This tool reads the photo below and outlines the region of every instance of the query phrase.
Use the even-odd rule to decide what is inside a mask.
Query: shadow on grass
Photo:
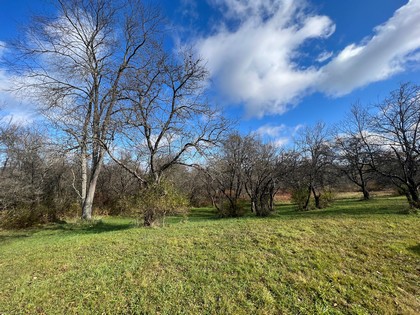
[[[21,239],[33,237],[36,235],[40,237],[61,236],[96,234],[127,230],[135,227],[135,224],[131,221],[127,220],[121,221],[121,219],[116,219],[115,222],[105,222],[101,220],[87,222],[65,223],[61,222],[61,223],[52,224],[25,229],[20,232],[16,230],[2,230],[0,236],[0,245],[3,244]]]
[[[291,204],[278,204],[274,213],[273,213],[267,217],[262,217],[262,219],[288,219],[311,218],[331,218],[343,216],[356,216],[388,215],[391,214],[397,215],[405,212],[401,211],[407,208],[405,198],[395,197],[390,198],[377,198],[367,201],[354,198],[342,199],[335,201],[330,207],[323,209],[317,209],[306,211],[298,211],[295,205]],[[194,222],[210,220],[228,220],[232,218],[219,218],[217,215],[215,210],[211,208],[199,208],[195,209],[192,209],[188,217],[189,222]],[[258,218],[252,213],[249,210],[242,218]]]
[[[6,243],[6,242],[18,239],[25,238],[29,237],[31,235],[25,234],[14,234],[10,235],[0,235],[0,244]]]
[[[205,208],[196,208],[192,209],[188,215],[188,220],[191,221],[195,221],[212,220],[216,220],[220,218],[217,215],[216,210],[213,208],[207,207]]]
[[[420,244],[417,244],[417,245],[406,248],[410,251],[411,251],[419,256],[420,256]]]
[[[286,217],[288,216],[292,218],[301,217],[323,217],[352,216],[365,216],[378,215],[401,214],[401,210],[405,208],[405,201],[400,198],[383,198],[379,199],[375,199],[367,201],[362,201],[358,199],[349,199],[337,200],[330,206],[324,209],[317,209],[306,211],[298,211],[294,205],[286,204],[288,205],[280,205],[276,207],[277,210],[273,217]]]
[[[135,227],[134,223],[130,222],[118,223],[106,222],[101,220],[97,221],[88,222],[68,223],[49,226],[45,229],[56,231],[61,231],[65,233],[84,234],[98,234],[102,233],[120,231],[130,229]]]

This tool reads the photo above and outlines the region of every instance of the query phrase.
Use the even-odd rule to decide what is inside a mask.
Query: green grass
[[[44,228],[19,231],[0,231],[0,314],[258,314],[420,314],[420,216],[400,214],[406,208],[404,198],[382,198],[367,202],[350,199],[338,201],[330,209],[296,213],[291,205],[280,205],[277,212],[270,217],[262,219],[249,216],[238,219],[217,219],[210,209],[194,209],[188,218],[168,218],[165,227],[152,229],[135,228],[131,219],[105,218],[99,223],[91,225],[72,224],[52,225]]]

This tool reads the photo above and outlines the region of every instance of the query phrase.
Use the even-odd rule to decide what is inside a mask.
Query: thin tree
[[[213,204],[221,216],[236,217],[242,215],[243,210],[239,203],[240,199],[243,195],[245,186],[245,181],[244,166],[247,161],[247,155],[249,151],[247,147],[249,143],[248,139],[236,133],[232,133],[223,141],[220,150],[211,156],[206,166],[203,170],[207,177],[207,189]]]

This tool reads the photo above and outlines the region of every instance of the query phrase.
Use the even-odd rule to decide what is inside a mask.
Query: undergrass
[[[0,314],[275,314],[420,314],[420,216],[400,214],[406,207],[404,198],[381,198],[367,202],[350,199],[338,201],[328,209],[297,213],[292,205],[280,205],[274,215],[263,219],[250,216],[238,219],[217,219],[211,209],[194,209],[188,217],[166,219],[166,227],[153,229],[136,228],[130,219],[108,218],[91,225],[72,223],[21,231],[0,231]]]

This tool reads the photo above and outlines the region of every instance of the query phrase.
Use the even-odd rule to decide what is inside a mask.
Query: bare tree
[[[307,186],[307,197],[303,208],[307,210],[309,206],[310,196],[312,192],[315,202],[315,208],[322,208],[321,199],[322,194],[326,185],[327,174],[328,168],[332,163],[333,156],[329,140],[329,133],[324,123],[319,122],[313,128],[306,127],[302,132],[297,142],[301,155],[300,168],[301,172],[300,173],[304,178],[305,185]]]
[[[249,140],[237,133],[232,133],[223,142],[220,151],[213,155],[209,160],[204,170],[207,177],[207,189],[213,204],[221,216],[236,217],[242,215],[242,210],[239,202],[244,193],[245,177],[244,170],[247,157]]]
[[[150,52],[155,44],[154,37],[158,31],[161,20],[159,13],[155,10],[143,5],[140,0],[56,0],[56,17],[36,16],[26,31],[27,36],[16,47],[20,53],[15,66],[27,80],[20,85],[34,101],[36,100],[43,115],[49,119],[53,125],[63,131],[73,141],[73,148],[79,151],[81,169],[79,194],[82,206],[82,218],[91,219],[93,202],[98,178],[106,151],[104,145],[113,140],[114,117],[121,109],[118,101],[121,95],[122,84],[129,69],[141,67],[144,62],[143,57]]]
[[[172,57],[161,51],[155,51],[153,63],[131,71],[122,94],[121,102],[127,104],[126,108],[120,115],[120,124],[116,134],[119,140],[117,148],[109,148],[109,153],[114,160],[124,168],[133,174],[144,186],[159,185],[165,174],[175,165],[192,165],[197,163],[207,152],[211,148],[218,144],[227,127],[226,121],[217,110],[212,108],[205,98],[205,86],[208,74],[201,60],[196,58],[188,51]],[[138,158],[138,164],[134,167],[125,163],[118,156],[118,151],[126,152],[128,150],[133,151]],[[146,211],[144,215],[144,222],[146,226],[152,225],[156,219],[154,213]]]
[[[368,200],[370,196],[368,185],[374,176],[374,171],[371,165],[371,147],[368,142],[368,138],[370,117],[368,111],[359,104],[354,104],[347,119],[340,124],[335,136],[335,142],[336,164],[338,168],[349,180],[360,188],[363,194],[363,199]]]
[[[258,216],[268,216],[274,209],[274,196],[278,189],[279,173],[280,168],[277,149],[270,144],[264,144],[259,140],[248,136],[247,139],[248,144],[246,147],[247,152],[245,152],[246,162],[244,163],[245,189],[251,200],[251,210]]]
[[[395,185],[401,189],[406,195],[410,206],[419,209],[420,205],[419,189],[420,185],[420,86],[410,83],[405,83],[400,85],[399,89],[392,91],[389,96],[382,102],[377,105],[378,114],[372,118],[372,128],[375,133],[375,152],[378,153],[376,157],[372,155],[372,161],[375,169],[383,175],[391,179]]]

